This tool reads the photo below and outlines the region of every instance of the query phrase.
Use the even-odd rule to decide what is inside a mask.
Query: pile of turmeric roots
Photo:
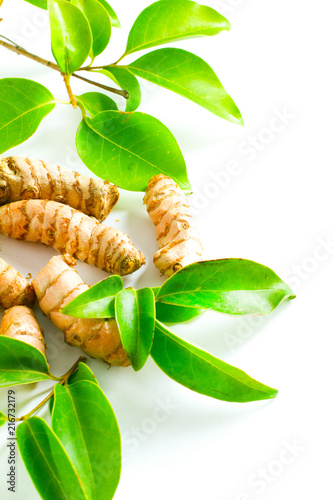
[[[0,258],[0,305],[6,309],[0,325],[0,334],[21,340],[34,346],[45,355],[45,346],[43,333],[31,308],[37,296],[40,308],[64,334],[66,343],[80,348],[92,357],[104,360],[107,364],[128,366],[129,362],[121,341],[115,319],[81,319],[62,314],[60,309],[90,287],[82,281],[75,268],[76,258],[113,274],[125,275],[135,272],[145,263],[145,258],[126,234],[102,223],[118,201],[119,195],[117,187],[106,181],[90,178],[42,161],[16,157],[0,158],[0,233],[13,238],[42,243],[58,250],[61,254],[52,258],[31,283],[15,269]],[[184,194],[175,182],[165,175],[159,174],[150,179],[144,198],[148,213],[155,226],[159,249],[154,256],[154,263],[163,275],[170,276],[183,267],[202,259],[202,247],[195,222]]]

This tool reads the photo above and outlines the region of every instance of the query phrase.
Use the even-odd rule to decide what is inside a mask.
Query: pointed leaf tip
[[[255,380],[241,370],[228,364],[206,352],[192,345],[177,337],[158,321],[156,321],[154,339],[151,356],[162,371],[175,381],[196,392],[223,401],[244,403],[275,398],[278,391]]]

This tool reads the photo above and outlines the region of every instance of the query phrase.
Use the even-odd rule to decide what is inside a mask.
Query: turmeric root
[[[67,253],[81,260],[111,273],[122,275],[130,274],[140,268],[145,262],[144,256],[135,247],[128,237],[123,233],[100,223],[96,220],[68,206],[53,201],[41,200],[25,200],[11,203],[0,208],[0,232],[13,238],[43,243],[54,248],[62,253]]]
[[[93,216],[100,221],[104,221],[118,200],[119,193],[116,187],[107,181],[99,179],[93,179],[80,174],[43,161],[19,157],[0,158],[0,204],[3,204],[24,199],[45,199],[52,200],[66,204],[87,214]]]
[[[32,310],[25,306],[15,306],[6,310],[2,319],[0,326],[0,335],[10,337],[24,342],[31,345],[39,350],[42,354],[46,355],[46,351],[43,333]]]
[[[199,236],[197,228],[184,194],[177,184],[170,177],[160,174],[153,177],[149,182],[143,202],[147,205],[147,211],[155,226],[159,248],[154,257],[154,263],[161,273],[167,276],[171,276],[175,272],[185,266],[202,259],[203,248]]]
[[[27,279],[26,279],[13,267],[0,258],[0,305],[5,308],[9,308],[13,306],[24,305],[31,306],[34,302],[35,298],[35,294],[32,286]]]
[[[59,310],[80,294],[90,287],[82,281],[77,272],[73,267],[76,263],[75,259],[66,253],[65,255],[53,257],[32,282],[42,310],[60,330],[64,332],[66,342],[72,346],[79,347],[92,357],[104,360],[107,364],[128,366],[129,362],[125,351],[122,346],[115,319],[106,320],[96,319],[81,319],[62,314]]]

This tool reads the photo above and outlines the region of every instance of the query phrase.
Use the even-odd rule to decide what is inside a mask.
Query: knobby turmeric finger
[[[10,337],[24,342],[31,345],[39,350],[42,354],[46,355],[46,351],[43,333],[32,310],[25,306],[15,306],[6,310],[0,324],[0,335]]]
[[[63,203],[94,217],[100,221],[104,221],[118,200],[119,193],[116,187],[107,181],[87,177],[76,172],[64,169],[56,165],[38,160],[31,160],[27,158],[11,156],[6,158],[0,158],[0,204],[3,204],[24,199],[46,199]]]
[[[67,253],[81,260],[111,273],[122,275],[130,274],[140,268],[145,262],[143,254],[137,250],[127,235],[103,224],[79,211],[68,206],[53,201],[43,200],[25,200],[11,203],[0,208],[0,232],[13,238],[42,243],[52,247],[62,253]]]
[[[116,365],[128,366],[129,362],[125,351],[122,346],[119,333],[115,319],[106,320],[96,319],[81,319],[62,314],[59,310],[80,294],[90,287],[82,281],[74,267],[76,260],[68,254],[53,257],[32,282],[42,310],[60,330],[64,332],[66,342],[72,346],[79,347],[89,355],[94,358],[102,359],[109,364]]]
[[[151,178],[146,191],[144,198],[148,214],[155,226],[159,249],[154,256],[154,263],[161,273],[167,276],[171,276],[175,272],[187,265],[202,260],[203,248],[199,236],[195,221],[191,214],[189,205],[183,192],[175,182],[169,177],[160,174]]]
[[[0,257],[0,305],[5,308],[9,308],[13,306],[24,305],[31,306],[34,302],[35,298],[35,294],[32,286],[27,279],[22,276],[14,267],[8,264],[2,259]]]

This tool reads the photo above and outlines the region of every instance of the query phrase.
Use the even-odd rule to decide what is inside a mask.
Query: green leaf
[[[243,121],[239,110],[233,100],[226,92],[219,79],[211,67],[201,58],[187,51],[175,48],[164,48],[148,53],[127,66],[134,74],[138,76],[177,93],[189,99],[208,110],[216,115],[229,121],[243,125]]]
[[[115,310],[117,323],[123,345],[132,366],[135,371],[139,371],[144,365],[148,359],[153,340],[155,321],[155,300],[153,291],[149,288],[144,288],[136,291],[132,288],[128,288],[119,292],[116,298]]]
[[[116,418],[108,400],[99,386],[92,382],[84,380],[64,386],[57,385],[55,389],[55,399],[52,417],[52,427],[64,447],[78,474],[88,499],[108,500],[112,498],[117,488],[120,479],[121,461],[121,451],[120,434]]]
[[[101,112],[111,110],[118,110],[116,103],[110,98],[106,95],[99,92],[89,92],[79,96],[75,96],[79,103],[81,103],[91,116],[92,117]]]
[[[284,299],[291,299],[295,297],[290,287],[281,280],[272,270],[267,267],[252,261],[243,259],[222,259],[195,263],[185,267],[176,273],[163,284],[157,295],[156,300],[170,304],[199,308],[212,309],[222,313],[233,315],[245,315],[268,314],[278,306]]]
[[[47,10],[47,0],[24,0],[27,2],[37,7]]]
[[[8,420],[6,416],[0,411],[0,427],[4,425],[7,421]]]
[[[213,9],[188,0],[160,0],[150,5],[139,15],[131,29],[128,39],[125,55],[141,50],[182,39],[203,36],[212,36],[217,34],[224,30],[230,30],[230,23],[223,16]]]
[[[46,358],[39,350],[23,341],[4,336],[0,336],[0,387],[4,387],[22,384],[27,384],[43,380],[52,379],[56,378],[50,373]]]
[[[187,177],[185,161],[176,140],[167,127],[155,118],[146,114],[137,112],[129,114],[112,111],[107,111],[97,115],[93,118],[82,121],[76,136],[76,145],[80,157],[90,170],[100,177],[111,181],[121,188],[133,191],[145,191],[152,176],[162,173],[174,179],[181,188],[190,190],[190,185]]]
[[[23,421],[17,428],[16,434],[18,447],[23,461],[28,472],[40,496],[45,500],[88,500],[88,496],[83,489],[79,478],[69,458],[59,440],[55,434],[42,418],[37,417],[33,417]]]
[[[48,0],[48,6],[50,18],[51,34],[51,42],[52,52],[61,70],[65,74],[70,75],[82,65],[90,54],[92,46],[92,36],[90,26],[88,20],[79,8],[75,5],[64,0]]]
[[[0,154],[17,145],[27,140],[37,129],[40,123],[45,116],[52,111],[55,106],[53,96],[45,87],[34,81],[20,78],[5,78],[0,80],[0,106],[1,110],[0,117]]]
[[[276,397],[278,391],[260,383],[250,377],[244,372],[187,343],[173,334],[157,321],[155,327],[155,332],[153,346],[151,350],[151,356],[162,371],[178,383],[198,393],[224,401],[233,402],[248,402],[269,399]]]
[[[156,310],[156,318],[162,323],[170,324],[174,324],[186,322],[191,320],[205,312],[205,310],[196,308],[180,306],[165,303],[157,301],[155,304]],[[155,296],[159,293],[160,287],[152,288]]]
[[[103,6],[107,11],[111,19],[111,23],[113,27],[117,28],[121,28],[121,26],[118,18],[114,10],[110,5],[107,0],[98,0]]]
[[[80,362],[78,366],[78,369],[73,373],[71,375],[68,380],[68,384],[70,385],[76,383],[76,382],[87,381],[94,383],[94,384],[99,385],[97,380],[94,374],[90,368],[84,363]]]
[[[71,0],[72,4],[77,6],[84,14],[88,20],[90,25],[92,37],[91,59],[93,60],[95,57],[103,52],[109,43],[111,35],[111,22],[109,14],[103,5],[97,0]]]
[[[76,383],[76,382],[87,381],[91,382],[97,385],[99,385],[97,380],[95,376],[91,370],[85,363],[81,362],[80,362],[77,369],[70,376],[67,382],[70,385]],[[54,395],[50,398],[49,403],[49,410],[51,415],[52,415],[54,404]]]
[[[126,102],[126,111],[131,112],[135,111],[139,107],[141,100],[141,89],[138,81],[134,75],[124,67],[109,66],[103,69],[95,71],[101,73],[110,78],[122,89],[127,91],[129,93],[129,97]]]
[[[115,295],[123,288],[123,283],[121,277],[117,275],[109,277],[94,285],[67,304],[61,309],[61,313],[71,316],[82,318],[110,318],[115,317],[114,306]]]

